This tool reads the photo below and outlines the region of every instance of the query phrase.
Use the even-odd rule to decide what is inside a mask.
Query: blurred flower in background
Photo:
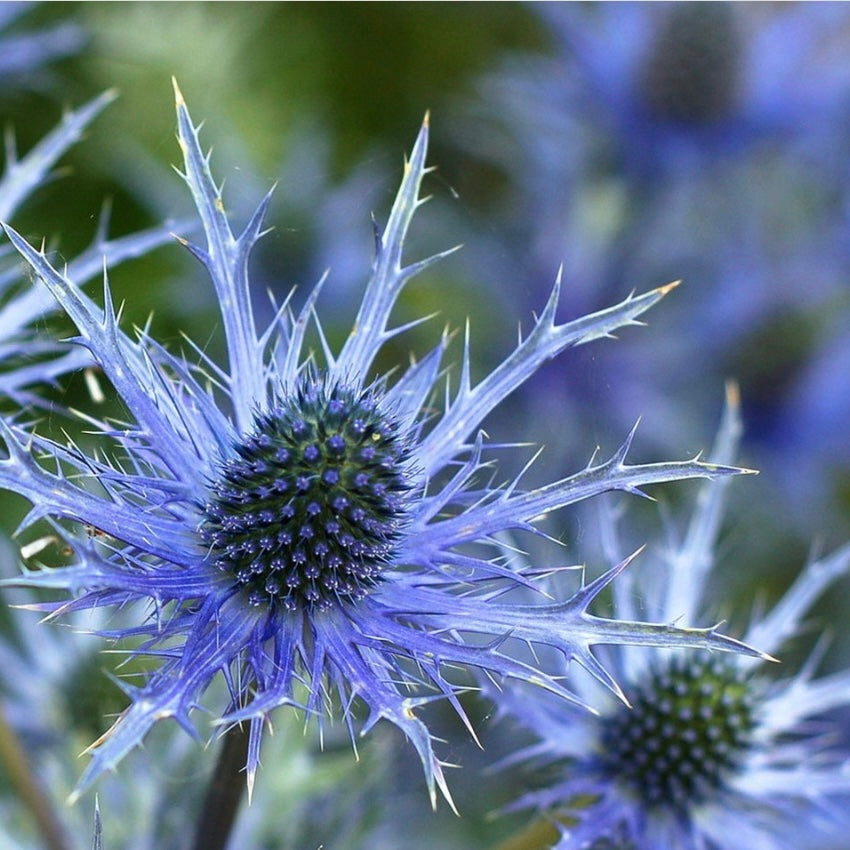
[[[527,300],[529,291],[563,262],[567,304],[580,312],[660,277],[685,280],[669,311],[653,318],[652,344],[634,336],[586,361],[584,370],[550,370],[542,379],[552,391],[529,390],[529,417],[551,421],[560,446],[590,429],[604,440],[612,423],[624,424],[640,409],[649,439],[673,446],[707,420],[728,376],[740,380],[748,427],[747,456],[763,470],[763,486],[801,535],[835,524],[848,531],[845,496],[850,472],[850,444],[844,436],[846,370],[850,297],[847,229],[846,114],[850,98],[850,7],[844,4],[740,4],[710,3],[542,4],[534,7],[551,38],[552,55],[513,53],[498,72],[483,76],[474,95],[460,99],[456,114],[458,140],[482,178],[497,176],[477,238],[469,240],[471,262],[487,269],[497,298]]]
[[[850,669],[818,676],[823,646],[819,646],[796,674],[780,674],[760,659],[660,651],[635,653],[632,648],[603,648],[602,653],[620,674],[630,706],[613,703],[595,716],[551,704],[545,697],[533,701],[513,689],[495,698],[501,709],[534,733],[537,743],[515,756],[543,768],[538,783],[516,805],[538,809],[562,832],[557,850],[576,850],[598,846],[647,850],[757,847],[765,850],[824,846],[825,835],[842,836],[847,828],[846,801],[850,788],[850,752],[831,711],[850,705]],[[716,559],[727,482],[719,481],[703,486],[684,535],[668,521],[663,542],[651,546],[643,558],[651,562],[648,573],[636,566],[614,590],[614,611],[621,617],[640,615],[661,621],[690,620],[728,606],[727,599],[714,600],[707,591]],[[850,544],[825,557],[811,560],[785,595],[768,611],[756,613],[742,637],[776,656],[799,631],[811,603],[850,571]],[[727,463],[734,461],[739,437],[737,391],[733,388],[712,458]],[[622,556],[616,510],[608,501],[601,512],[602,538],[610,559]],[[597,687],[585,678],[581,695],[590,702]]]

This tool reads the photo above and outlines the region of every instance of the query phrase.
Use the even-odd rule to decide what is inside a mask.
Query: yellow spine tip
[[[172,77],[172,81],[175,97],[175,101],[177,106],[185,106],[185,101],[182,94],[177,82],[176,77]]]
[[[661,296],[665,296],[671,291],[676,288],[682,283],[681,279],[671,282],[658,288],[657,291]]]

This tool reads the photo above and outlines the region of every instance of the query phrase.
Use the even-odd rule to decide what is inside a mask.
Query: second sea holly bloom
[[[0,485],[27,497],[34,506],[23,526],[47,518],[72,547],[76,560],[66,567],[28,571],[16,583],[66,591],[71,600],[43,606],[53,615],[141,601],[149,606],[138,625],[101,633],[128,641],[128,654],[149,656],[152,669],[141,685],[125,685],[131,704],[94,749],[78,793],[124,757],[159,719],[172,718],[197,735],[190,715],[219,676],[230,696],[212,711],[220,728],[248,723],[247,781],[251,788],[258,765],[262,731],[274,709],[290,704],[320,719],[336,707],[354,736],[384,718],[401,729],[419,753],[433,799],[437,787],[448,796],[442,768],[417,709],[426,701],[443,696],[464,716],[457,696],[469,684],[452,677],[458,667],[480,668],[495,679],[523,679],[573,702],[576,698],[559,676],[527,659],[525,646],[547,646],[585,668],[618,694],[618,686],[593,655],[592,646],[605,643],[749,650],[710,629],[698,630],[596,617],[588,609],[627,562],[560,599],[527,597],[540,570],[558,569],[558,561],[519,571],[503,560],[498,538],[503,531],[533,532],[548,513],[612,489],[633,492],[657,482],[728,475],[738,470],[694,460],[630,466],[625,459],[631,438],[610,458],[531,490],[519,478],[499,487],[491,483],[492,450],[480,426],[491,411],[543,363],[571,346],[597,339],[632,323],[671,288],[666,286],[566,324],[557,322],[558,283],[530,331],[491,374],[474,384],[467,347],[456,389],[442,389],[445,335],[428,355],[389,376],[376,373],[376,355],[403,327],[390,326],[394,304],[409,279],[445,254],[407,265],[401,254],[426,169],[427,120],[420,131],[386,227],[379,233],[373,269],[348,338],[336,353],[325,341],[316,314],[317,286],[297,313],[286,303],[262,331],[252,310],[248,266],[250,251],[263,232],[267,198],[242,233],[235,237],[185,104],[178,91],[176,109],[185,173],[206,237],[206,246],[184,243],[207,269],[217,294],[228,351],[224,367],[196,348],[189,358],[169,353],[143,330],[132,338],[120,328],[107,285],[102,307],[8,226],[8,237],[79,329],[78,343],[89,351],[127,410],[128,422],[94,422],[104,449],[89,453],[48,439],[21,424],[4,424]],[[321,340],[318,354],[307,350],[308,333]],[[439,415],[434,404],[441,393],[447,398]]]
[[[560,850],[735,850],[740,847],[774,850],[825,847],[824,839],[846,832],[846,799],[850,789],[850,758],[834,712],[846,711],[850,695],[850,669],[818,675],[824,642],[798,671],[782,674],[784,665],[764,665],[761,659],[728,654],[688,653],[666,649],[635,652],[633,646],[606,647],[604,656],[621,683],[631,705],[613,700],[597,701],[598,716],[509,688],[499,696],[502,710],[535,734],[536,742],[510,758],[542,767],[540,785],[525,793],[514,807],[536,809],[561,837],[550,836],[545,845]],[[713,605],[708,590],[715,566],[728,480],[705,482],[683,535],[669,523],[661,545],[653,545],[647,559],[655,565],[638,595],[634,573],[617,583],[614,596],[615,615],[630,618],[639,604],[653,619],[691,621]],[[800,629],[814,602],[847,575],[850,565],[850,545],[846,544],[826,556],[810,561],[781,599],[768,610],[754,614],[742,639],[776,655]],[[735,459],[740,433],[737,392],[733,387],[712,457],[728,464]],[[619,558],[621,532],[614,509],[602,511],[600,537],[610,557]],[[585,677],[575,676],[572,687],[588,701],[599,688]]]

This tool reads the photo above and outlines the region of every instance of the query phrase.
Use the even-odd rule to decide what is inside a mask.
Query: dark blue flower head
[[[170,716],[196,735],[190,716],[213,681],[222,677],[230,704],[214,709],[221,727],[247,722],[251,732],[246,776],[251,787],[258,766],[261,734],[274,708],[293,704],[320,718],[336,702],[353,736],[359,704],[368,709],[361,731],[386,718],[402,730],[420,753],[430,790],[448,791],[427,729],[415,712],[422,703],[442,695],[463,715],[452,670],[472,666],[494,677],[526,680],[574,702],[563,681],[513,648],[548,645],[620,693],[590,648],[601,643],[744,649],[711,629],[693,630],[595,617],[587,607],[630,560],[562,598],[532,597],[537,570],[558,570],[558,564],[516,570],[497,540],[505,530],[531,532],[552,511],[612,489],[634,492],[654,482],[729,474],[738,470],[697,461],[631,465],[625,461],[631,438],[609,459],[535,489],[526,489],[521,476],[503,486],[491,483],[491,449],[480,426],[487,415],[543,363],[565,349],[627,326],[671,289],[669,285],[569,323],[557,323],[558,283],[531,329],[492,373],[473,384],[467,343],[459,381],[439,416],[434,413],[447,337],[394,377],[375,377],[375,357],[384,344],[406,328],[389,324],[394,304],[408,280],[444,254],[405,266],[401,253],[426,171],[427,120],[419,134],[388,221],[377,237],[377,256],[351,332],[338,353],[330,349],[316,318],[317,286],[297,314],[285,303],[265,330],[258,330],[251,302],[247,259],[262,230],[267,197],[240,236],[234,234],[180,92],[176,108],[187,183],[194,197],[208,244],[183,243],[206,266],[217,293],[228,352],[224,368],[196,348],[190,358],[168,353],[143,330],[135,340],[121,331],[107,285],[101,308],[8,226],[7,235],[79,329],[78,341],[97,361],[127,410],[128,422],[94,422],[107,450],[91,454],[52,441],[23,426],[2,425],[7,454],[0,461],[0,484],[27,497],[34,505],[23,526],[47,517],[77,553],[74,565],[25,573],[19,583],[68,591],[73,599],[45,606],[56,616],[66,612],[146,601],[151,615],[137,626],[102,633],[136,639],[131,654],[150,655],[157,665],[142,686],[125,686],[132,704],[96,747],[78,793],[135,747],[154,723]],[[310,354],[304,340],[316,332],[322,350]]]
[[[756,722],[754,693],[746,674],[722,658],[696,654],[690,657],[677,656],[655,665],[629,695],[631,705],[618,707],[600,720],[599,757],[603,771],[615,777],[649,808],[660,807],[680,808],[686,814],[688,806],[701,802],[722,788],[728,776],[740,766],[751,745]]]
[[[343,600],[361,599],[393,561],[407,514],[411,453],[406,434],[381,403],[380,393],[371,388],[364,391],[330,384],[324,376],[307,373],[288,394],[272,402],[270,411],[258,414],[253,432],[234,446],[235,454],[222,461],[217,478],[212,482],[200,534],[210,548],[212,564],[241,584],[250,605],[282,606],[289,611],[328,608]]]

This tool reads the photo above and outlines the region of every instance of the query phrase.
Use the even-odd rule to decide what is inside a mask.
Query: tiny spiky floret
[[[611,647],[610,663],[618,672],[631,708],[612,701],[597,717],[541,703],[511,689],[501,699],[506,712],[534,730],[540,741],[523,754],[536,763],[558,763],[564,778],[525,796],[515,806],[536,808],[553,818],[563,833],[556,850],[609,847],[643,850],[731,850],[755,846],[764,850],[798,850],[810,837],[814,847],[824,831],[838,834],[843,800],[850,791],[850,753],[835,747],[829,733],[829,711],[850,705],[850,670],[818,678],[814,674],[819,652],[796,676],[775,678],[753,657],[659,650],[636,654],[628,647]],[[713,565],[726,481],[707,482],[683,540],[661,548],[658,572],[641,591],[641,602],[658,619],[691,618],[705,605],[705,583]],[[798,625],[815,598],[850,569],[850,544],[808,565],[774,610],[752,623],[743,638],[773,654]],[[739,432],[736,396],[733,390],[718,440],[716,459],[728,463],[733,461]],[[617,614],[629,617],[634,603],[627,582],[622,582],[615,593]],[[617,530],[612,511],[603,513],[603,534],[616,558]],[[588,698],[582,681],[573,682],[579,693]]]
[[[419,134],[388,221],[378,238],[373,270],[351,332],[338,354],[325,343],[315,312],[318,286],[297,314],[285,304],[265,331],[257,330],[247,272],[249,253],[262,233],[267,197],[241,235],[234,236],[184,101],[177,92],[178,135],[185,162],[184,178],[193,195],[207,240],[206,247],[183,242],[207,268],[220,304],[229,363],[222,368],[197,349],[189,359],[169,354],[143,331],[134,340],[120,329],[107,286],[101,308],[8,226],[8,236],[79,329],[78,342],[92,353],[129,412],[130,422],[97,422],[106,450],[90,456],[17,426],[3,425],[6,454],[0,461],[0,485],[24,495],[34,504],[24,526],[47,517],[76,552],[76,562],[64,568],[27,572],[19,583],[68,590],[74,599],[46,606],[53,614],[141,600],[150,603],[150,620],[108,635],[135,638],[133,653],[150,655],[157,666],[142,686],[126,686],[132,704],[94,750],[79,790],[120,760],[158,720],[170,717],[194,731],[190,715],[219,674],[229,690],[229,705],[214,709],[220,727],[250,723],[247,777],[250,788],[259,762],[261,732],[274,708],[296,704],[318,719],[336,702],[352,732],[386,718],[404,731],[420,755],[433,800],[436,788],[447,794],[442,768],[416,707],[441,695],[462,713],[451,671],[461,665],[535,683],[569,701],[575,698],[562,680],[511,651],[514,644],[549,646],[583,666],[616,692],[616,685],[591,652],[596,643],[671,645],[746,651],[740,644],[715,632],[595,617],[588,607],[629,561],[561,599],[527,600],[536,571],[518,571],[504,561],[496,537],[507,529],[531,532],[549,512],[609,490],[637,491],[654,482],[725,475],[739,471],[694,460],[638,465],[625,462],[631,437],[611,458],[537,489],[525,489],[520,479],[495,487],[481,421],[544,362],[566,349],[631,324],[672,287],[661,288],[574,322],[556,322],[559,283],[529,333],[490,375],[473,385],[466,350],[459,385],[438,417],[433,414],[446,339],[392,379],[374,375],[374,360],[384,343],[404,329],[389,326],[392,309],[407,280],[443,255],[405,266],[401,252],[426,170],[427,120]],[[308,332],[321,340],[320,355],[305,349]]]

